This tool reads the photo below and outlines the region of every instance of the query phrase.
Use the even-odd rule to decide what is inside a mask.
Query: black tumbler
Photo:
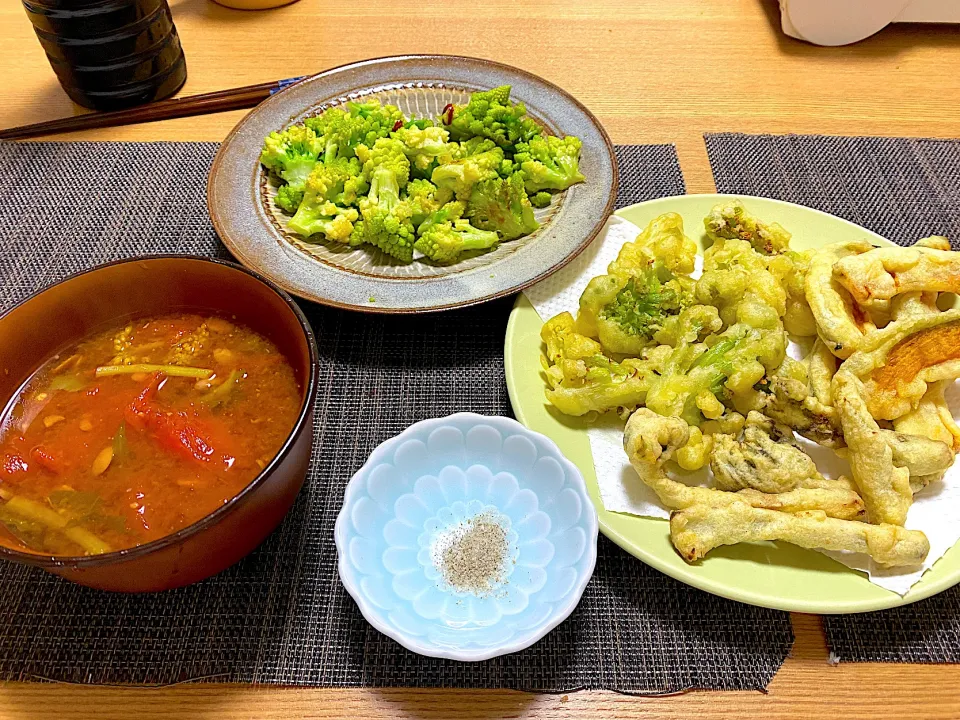
[[[186,81],[186,63],[167,0],[22,0],[37,35],[62,86],[74,102],[92,109],[113,110],[167,98],[176,92]]]

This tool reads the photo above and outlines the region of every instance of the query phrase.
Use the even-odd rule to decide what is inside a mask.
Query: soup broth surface
[[[167,536],[201,519],[237,495],[275,457],[292,430],[300,409],[301,391],[289,362],[268,339],[225,318],[183,314],[140,319],[90,338],[47,362],[24,387],[0,424],[0,544],[48,555],[89,555],[132,547]]]

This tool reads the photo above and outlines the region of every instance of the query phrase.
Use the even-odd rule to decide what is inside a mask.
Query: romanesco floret
[[[472,226],[468,221],[461,219],[453,222],[431,223],[415,242],[414,247],[430,260],[440,264],[455,262],[463,252],[474,250],[486,250],[495,247],[499,241],[499,235],[495,232],[480,230]]]
[[[411,219],[415,227],[419,227],[427,218],[453,199],[453,192],[446,189],[441,190],[428,180],[424,179],[413,179],[406,185],[406,201],[410,204],[411,212]]]
[[[366,198],[360,201],[361,218],[355,225],[349,241],[351,245],[368,244],[373,245],[392,257],[406,263],[412,262],[415,237],[415,230],[409,216],[409,207],[405,202],[389,200],[384,195],[378,204]]]
[[[503,152],[498,147],[490,150],[441,165],[434,170],[431,177],[432,182],[439,187],[447,189],[455,193],[458,199],[465,200],[469,197],[475,185],[484,180],[497,177],[497,171],[503,158]]]
[[[413,210],[408,202],[400,200],[400,190],[407,184],[409,176],[409,163],[403,151],[403,145],[397,139],[381,138],[369,149],[362,144],[357,147],[358,158],[363,162],[364,172],[370,177],[370,191],[368,196],[359,202],[361,219],[356,225],[350,240],[351,244],[367,243],[379,248],[390,256],[407,263],[412,261],[415,230],[411,219]]]
[[[305,199],[288,225],[296,232],[306,238],[316,234],[322,234],[329,239],[341,243],[348,243],[359,215],[356,209],[339,207],[332,202],[324,201],[310,202]]]
[[[459,201],[453,201],[445,204],[429,215],[418,227],[418,234],[424,234],[430,227],[447,223],[451,223],[462,218],[466,208],[465,204]]]
[[[305,120],[305,124],[324,139],[324,159],[328,161],[341,156],[352,157],[358,145],[363,144],[370,147],[379,139],[389,136],[398,121],[403,121],[403,113],[393,105],[381,105],[376,99],[363,103],[348,103],[346,108],[332,108],[318,116]]]
[[[488,91],[473,93],[467,105],[454,108],[452,122],[447,125],[453,138],[459,140],[481,136],[492,140],[502,148],[512,148],[515,143],[528,141],[542,132],[540,126],[526,116],[526,107],[521,103],[510,103],[510,86],[502,86]],[[442,120],[446,123],[447,118],[442,116]]]
[[[371,147],[362,144],[357,146],[356,150],[357,156],[363,164],[363,171],[368,176],[371,186],[371,199],[377,194],[381,185],[393,190],[397,193],[406,185],[409,179],[410,165],[404,151],[404,146],[400,141],[390,138],[381,138]]]
[[[301,188],[296,188],[288,184],[284,184],[278,188],[275,200],[278,207],[290,214],[294,214],[304,198],[304,190]]]
[[[527,192],[537,192],[543,190],[564,190],[574,184],[585,181],[585,177],[579,170],[579,159],[582,143],[578,138],[571,136],[560,138],[553,136],[538,136],[525,143],[517,144],[514,163],[520,166],[525,178]]]
[[[539,191],[529,198],[532,206],[536,208],[544,208],[549,206],[552,201],[552,197],[551,193],[544,191]]]
[[[460,157],[465,157],[482,153],[492,150],[497,147],[496,143],[488,138],[482,137],[476,137],[460,142]]]
[[[539,225],[534,216],[533,210],[526,193],[522,176],[516,173],[507,180],[497,177],[478,183],[469,197],[466,214],[476,226],[482,229],[498,232],[504,240],[511,240],[530,233],[537,229]]]
[[[317,163],[323,148],[322,140],[310,129],[302,125],[296,125],[279,132],[273,132],[265,139],[260,158],[261,163],[291,185],[293,190],[302,190],[307,178]],[[284,200],[293,198],[289,196]]]
[[[430,127],[423,129],[412,127],[408,128],[404,127],[393,133],[392,137],[400,141],[405,147],[405,152],[414,167],[420,170],[425,170],[431,167],[441,157],[452,161],[460,151],[460,147],[455,143],[449,143],[449,133],[441,127]]]
[[[359,216],[355,209],[342,207],[354,203],[358,192],[365,189],[365,182],[360,171],[360,162],[355,158],[340,158],[329,163],[319,163],[305,182],[305,196],[287,226],[305,238],[322,232],[331,240],[346,243],[351,234],[353,221]]]

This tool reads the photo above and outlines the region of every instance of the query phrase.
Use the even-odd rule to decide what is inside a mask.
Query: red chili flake
[[[454,111],[454,105],[448,103],[443,109],[441,114],[443,118],[445,126],[452,124]]]
[[[392,132],[394,132],[401,128],[403,125],[403,121],[401,120],[397,120],[392,129]]]

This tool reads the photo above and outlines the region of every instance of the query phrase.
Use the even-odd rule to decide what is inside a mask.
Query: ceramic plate
[[[584,421],[554,412],[544,399],[540,360],[541,344],[539,333],[543,322],[525,296],[520,296],[509,319],[505,347],[506,380],[515,415],[524,425],[553,439],[584,475],[591,499],[598,510],[601,531],[630,553],[668,575],[696,587],[738,601],[782,610],[818,613],[842,613],[870,611],[902,605],[931,596],[960,582],[960,550],[954,545],[904,597],[870,583],[865,576],[820,553],[784,543],[743,544],[715,549],[701,564],[687,565],[678,555],[669,541],[667,521],[605,511],[601,502]],[[879,245],[891,245],[889,241],[855,224],[809,208],[763,198],[744,198],[753,212],[766,219],[779,222],[793,234],[792,246],[798,249],[818,247],[831,242],[862,238]],[[661,213],[672,211],[682,215],[686,233],[703,247],[703,219],[719,200],[733,196],[693,195],[659,199],[625,208],[615,213],[642,227]]]
[[[617,170],[612,146],[603,128],[586,108],[561,89],[530,73],[491,61],[451,56],[405,56],[371,60],[336,68],[293,85],[264,102],[240,122],[223,143],[213,163],[208,182],[208,207],[215,229],[234,256],[290,292],[310,300],[339,307],[374,312],[424,312],[474,304],[515,292],[565,265],[593,239],[612,210],[617,188]],[[551,134],[579,136],[583,143],[580,168],[588,180],[556,196],[551,206],[537,212],[541,227],[531,235],[501,245],[495,250],[445,267],[417,261],[404,265],[371,248],[346,248],[335,243],[308,243],[285,229],[284,219],[271,202],[276,190],[258,160],[265,135],[362,95],[399,106],[408,116],[436,117],[447,103],[465,103],[471,92],[511,84],[513,100],[525,103],[529,114]]]

